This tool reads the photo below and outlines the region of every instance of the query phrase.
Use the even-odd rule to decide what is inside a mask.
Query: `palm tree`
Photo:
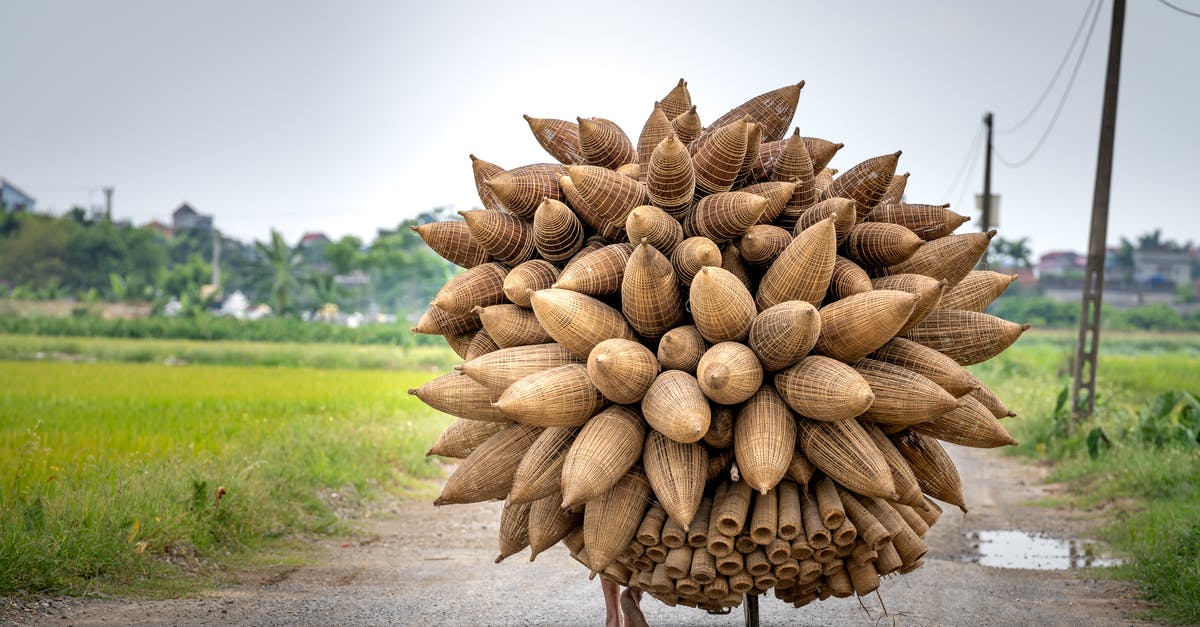
[[[270,277],[271,285],[270,291],[272,307],[281,315],[291,311],[290,293],[296,284],[296,272],[303,258],[298,248],[288,246],[282,234],[273,228],[269,244],[254,242],[265,263],[262,268],[265,274]]]

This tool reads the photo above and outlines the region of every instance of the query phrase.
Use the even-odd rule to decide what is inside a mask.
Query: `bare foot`
[[[622,612],[624,616],[624,627],[648,627],[648,624],[640,608],[641,590],[627,589],[620,594],[620,604]]]
[[[605,601],[606,616],[605,617],[605,627],[621,627],[621,612],[619,608],[619,603],[620,589],[618,585],[605,579],[601,579],[602,589]]]

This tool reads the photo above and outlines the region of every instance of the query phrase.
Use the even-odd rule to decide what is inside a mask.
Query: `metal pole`
[[[757,594],[746,593],[744,596],[745,604],[744,609],[745,627],[760,627],[759,610],[759,598]]]
[[[1099,344],[1100,324],[1107,232],[1120,67],[1125,9],[1125,0],[1114,0],[1107,70],[1103,103],[1098,156],[1088,248],[1088,258],[1082,297],[1080,327],[1074,369],[1075,378],[1072,397],[1072,407],[1075,423],[1091,416],[1094,410],[1096,373]]]
[[[992,229],[993,222],[991,185],[994,117],[993,112],[989,112],[984,115],[983,121],[987,129],[984,168],[983,194],[981,204],[980,231],[986,233]],[[982,268],[988,268],[988,251],[985,251],[980,264]]]

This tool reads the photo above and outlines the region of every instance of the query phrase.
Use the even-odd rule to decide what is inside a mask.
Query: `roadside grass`
[[[98,338],[0,334],[0,360],[96,361],[137,363],[206,364],[302,367],[329,369],[365,369],[445,371],[460,360],[446,347],[422,346],[401,347],[378,345],[351,345],[347,344],[185,340],[146,340],[119,338]]]
[[[405,392],[432,377],[426,372],[215,366],[166,367],[148,364],[0,362],[0,594],[45,592],[75,594],[127,592],[170,594],[207,585],[229,565],[306,559],[294,550],[296,537],[348,531],[325,496],[334,491],[366,499],[387,494],[430,497],[435,490],[430,479],[442,473],[440,462],[425,459],[423,452],[452,418],[428,410]]]
[[[971,368],[1020,415],[1003,421],[1005,426],[1021,444],[1010,452],[1055,463],[1050,479],[1067,482],[1073,489],[1068,501],[1077,507],[1109,509],[1108,521],[1100,533],[1116,550],[1132,559],[1129,564],[1114,569],[1114,575],[1136,579],[1148,599],[1158,604],[1153,617],[1179,623],[1200,623],[1200,442],[1188,425],[1193,424],[1186,396],[1176,392],[1200,393],[1200,335],[1129,333],[1102,333],[1095,416],[1088,422],[1071,429],[1069,411],[1070,362],[1075,340],[1072,333],[1034,331],[996,359]]]

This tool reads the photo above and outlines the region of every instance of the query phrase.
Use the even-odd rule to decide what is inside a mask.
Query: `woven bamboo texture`
[[[569,179],[584,206],[572,206],[581,220],[593,228],[603,237],[611,241],[619,241],[625,238],[624,225],[629,212],[636,207],[648,203],[647,187],[638,181],[601,167],[593,166],[569,166],[568,171]]]
[[[747,116],[763,126],[762,141],[775,141],[783,138],[794,116],[804,81],[783,87],[756,96],[727,112],[712,123],[710,128],[719,128],[737,121]]]
[[[970,218],[948,210],[949,205],[908,204],[904,203],[886,204],[882,202],[862,219],[867,222],[890,223],[906,227],[924,241],[930,241],[949,235]]]
[[[873,280],[874,289],[903,291],[913,294],[917,297],[913,310],[905,324],[897,331],[897,335],[904,334],[921,322],[936,308],[945,289],[945,282],[922,275],[912,274],[896,274]]]
[[[977,364],[990,359],[1009,347],[1030,325],[1019,325],[985,313],[955,310],[938,310],[929,314],[925,319],[906,334],[906,338],[939,351],[965,366]]]
[[[764,141],[760,146],[750,172],[750,180],[757,182],[771,181],[771,176],[775,165],[787,144],[787,139],[777,141]]]
[[[920,248],[914,255],[904,262],[872,271],[875,276],[884,276],[903,273],[920,274],[947,281],[947,288],[952,290],[978,263],[987,249],[991,239],[997,232],[993,230],[986,233],[970,233],[943,237],[928,243]]]
[[[564,541],[571,532],[580,527],[583,518],[578,514],[560,507],[561,498],[557,492],[549,496],[530,503],[528,536],[531,550],[530,560],[531,562],[541,553],[559,542]]]
[[[582,428],[569,449],[564,461],[561,480],[563,495],[563,507],[572,507],[591,501],[609,490],[641,457],[646,433],[641,417],[631,408],[620,406],[613,406],[599,413]]]
[[[663,370],[679,370],[694,375],[701,358],[708,348],[708,344],[694,325],[685,325],[669,330],[660,340],[657,352],[657,358]]]
[[[648,197],[651,202],[673,217],[679,218],[684,216],[692,205],[696,182],[694,167],[686,146],[681,140],[672,135],[660,142],[653,151],[647,166],[646,181]]]
[[[475,186],[482,205],[487,209],[494,210],[504,210],[503,206],[495,196],[493,192],[483,183],[505,172],[503,168],[495,164],[478,158],[472,153],[470,156]]]
[[[830,285],[827,298],[833,301],[840,300],[849,296],[869,291],[873,288],[871,280],[866,271],[852,261],[839,255],[835,260],[833,270],[831,274]]]
[[[908,259],[924,244],[923,240],[910,230],[903,226],[886,222],[863,222],[852,228],[846,241],[846,256],[865,268],[870,268],[893,265]]]
[[[916,297],[910,293],[888,290],[874,290],[869,292],[853,295],[820,308],[822,327],[820,336],[814,348],[815,352],[847,362],[852,362],[866,356],[890,340],[907,321],[915,305]]]
[[[616,123],[602,118],[580,118],[577,120],[579,127],[579,141],[580,151],[587,164],[609,169],[615,169],[622,165],[638,161],[636,149],[628,137]]]
[[[673,118],[672,119],[672,126],[674,131],[680,142],[684,144],[689,144],[698,138],[703,130],[702,123],[695,106],[691,106],[688,110]]]
[[[701,439],[708,430],[711,419],[711,408],[695,377],[685,372],[674,370],[669,370],[660,374],[642,399],[641,408],[647,423],[654,429],[675,441],[683,443],[695,442]]]
[[[725,490],[719,493],[714,501],[713,510],[709,526],[711,535],[714,528],[722,535],[731,539],[741,532],[748,516],[753,494],[752,486],[745,482],[724,482]],[[722,550],[722,552],[713,554],[719,557],[728,553]],[[709,551],[714,552],[710,541]]]
[[[832,220],[827,219],[801,232],[776,259],[764,275],[759,285],[756,300],[759,311],[783,302],[793,300],[805,301],[815,306],[820,304],[828,288],[837,249],[834,225]]]
[[[947,291],[938,304],[937,309],[953,309],[978,312],[982,312],[1012,284],[1019,276],[1015,274],[1009,275],[988,271],[971,271],[952,289]]]
[[[809,356],[802,359],[796,364],[776,374],[774,379],[775,387],[788,405],[801,416],[822,421],[839,421],[855,417],[868,409],[874,401],[875,397],[867,381],[853,368],[839,361],[824,356]]]
[[[498,348],[503,348],[550,343],[554,340],[546,333],[532,311],[513,304],[500,304],[476,309],[485,330]]]
[[[587,368],[580,364],[568,364],[528,375],[512,384],[500,397],[494,405],[505,415],[517,422],[539,427],[559,426],[564,427],[580,426],[608,403],[587,375]]]
[[[844,144],[839,142],[835,143],[821,138],[803,137],[804,141],[813,163],[813,168],[814,172],[818,173],[825,169],[839,150],[844,147]]]
[[[410,227],[432,250],[445,259],[463,268],[471,268],[489,261],[489,254],[479,243],[472,239],[471,233],[465,222],[456,220],[429,222],[422,225]]]
[[[485,263],[467,270],[451,278],[436,295],[433,304],[448,313],[461,315],[469,313],[476,306],[488,306],[504,302],[503,281],[509,269],[497,263]]]
[[[734,405],[747,400],[757,392],[763,381],[763,368],[753,350],[743,344],[735,342],[721,342],[711,347],[702,357],[698,365],[696,377],[701,388],[705,395],[714,402],[725,405]]]
[[[743,259],[750,265],[761,268],[769,267],[774,261],[792,241],[791,233],[780,227],[765,224],[761,224],[748,228],[738,241],[738,246]]]
[[[552,287],[594,296],[612,294],[620,291],[625,270],[632,252],[632,246],[626,242],[605,246],[587,255],[564,269]]]
[[[475,332],[467,332],[448,335],[444,337],[449,347],[461,358],[466,359],[467,351],[476,334]],[[415,328],[412,332],[416,333]]]
[[[675,135],[670,119],[663,111],[659,103],[655,103],[651,113],[644,124],[638,138],[636,149],[638,164],[647,165],[654,150],[662,140]]]
[[[485,328],[475,333],[465,352],[464,359],[468,360],[472,360],[484,355],[501,349],[492,338]]]
[[[799,444],[806,457],[820,470],[856,493],[892,499],[896,498],[895,487],[890,470],[883,456],[871,441],[862,426],[854,419],[827,422],[811,420],[802,417],[798,421]]]
[[[762,196],[740,191],[731,191],[712,194],[701,199],[687,217],[683,225],[685,235],[705,237],[717,243],[725,242],[739,237],[758,221],[766,208],[768,200]]]
[[[640,242],[629,258],[622,278],[621,289],[621,308],[626,319],[636,332],[643,337],[650,339],[658,338],[677,325],[684,316],[683,299],[671,261],[652,246]]]
[[[660,503],[655,502],[647,509],[641,523],[640,523],[635,535],[635,539],[644,546],[651,547],[658,545],[661,541],[661,532],[667,516],[666,511]]]
[[[750,527],[750,534],[755,543],[761,546],[767,546],[777,539],[778,523],[778,488],[773,488],[765,493],[760,493],[755,496],[754,507]],[[785,559],[790,552],[790,547],[783,553]],[[764,558],[768,557],[764,551]],[[762,573],[751,573],[757,575]]]
[[[656,431],[651,431],[646,439],[642,458],[646,474],[655,496],[667,512],[669,517],[685,531],[689,529],[699,509],[705,488],[708,457],[705,447],[694,443],[678,443]]]
[[[741,187],[753,181],[749,180],[751,169],[757,158],[758,151],[762,141],[762,135],[763,129],[762,125],[755,123],[749,123],[747,129],[746,150],[738,176],[735,182],[735,186]]]
[[[796,420],[779,394],[771,386],[763,386],[748,400],[739,413],[734,425],[734,447],[737,464],[743,480],[756,490],[764,492],[774,488],[785,475],[796,445]]]
[[[910,430],[906,430],[888,437],[904,457],[916,478],[922,491],[931,497],[956,506],[966,513],[967,509],[965,504],[960,477],[952,461],[941,446],[935,439]]]
[[[552,262],[560,262],[570,258],[583,246],[584,238],[583,226],[570,207],[560,201],[547,197],[537,208],[533,220],[533,237],[534,245],[540,255],[545,259]]]
[[[499,350],[466,362],[459,367],[462,373],[481,384],[498,396],[516,381],[530,374],[581,361],[561,345],[556,343],[547,344],[515,347]]]
[[[756,281],[751,275],[749,270],[742,257],[739,248],[731,243],[725,245],[721,253],[721,268],[727,271],[739,280],[751,294],[756,286]]]
[[[805,230],[833,216],[836,239],[839,246],[847,241],[850,233],[856,225],[858,205],[852,200],[844,198],[830,198],[821,201],[799,212],[793,228],[794,235],[798,235]],[[791,206],[784,212],[792,212]]]
[[[827,200],[832,198],[829,194],[830,188],[832,187],[833,179],[837,172],[837,169],[831,168],[826,168],[817,172],[814,181],[814,186],[818,191],[818,200]]]
[[[620,554],[632,539],[642,518],[651,493],[649,483],[640,469],[634,468],[624,475],[611,490],[588,502],[585,508],[583,525],[585,544],[587,548],[589,566],[593,572],[599,572]]]
[[[728,406],[716,405],[711,410],[710,426],[703,439],[705,443],[716,449],[728,449],[733,444],[733,430],[734,408]]]
[[[804,141],[797,127],[791,137],[784,142],[782,151],[772,165],[769,178],[774,181],[791,181],[795,183],[794,193],[796,197],[794,202],[798,206],[811,206],[817,202],[817,192],[815,186],[815,173],[812,158]]]
[[[821,523],[829,530],[835,530],[841,527],[846,518],[845,511],[834,483],[829,477],[823,477],[814,484],[813,492],[820,516]]]
[[[656,378],[659,371],[659,362],[647,347],[638,342],[622,339],[610,339],[597,344],[590,354],[587,363],[587,372],[592,382],[608,400],[620,404],[631,404],[639,402]]]
[[[901,152],[871,158],[852,167],[835,179],[827,192],[826,196],[849,198],[856,201],[860,218],[864,217],[874,207],[878,204],[891,183]]]
[[[738,119],[708,132],[692,144],[692,160],[696,183],[696,195],[700,197],[711,194],[729,191],[740,173],[746,154],[747,144],[748,122]]]
[[[556,266],[543,259],[535,259],[520,264],[513,268],[505,277],[502,288],[506,297],[510,302],[525,308],[530,308],[529,293],[537,290],[549,288],[557,279],[559,272]]]
[[[626,222],[626,230],[629,241],[634,244],[643,243],[652,246],[668,258],[684,238],[682,225],[674,218],[661,209],[652,205],[643,205],[631,210]]]
[[[893,176],[892,181],[880,201],[879,206],[885,206],[891,204],[897,204],[902,202],[907,183],[910,173],[906,173]]]
[[[815,496],[811,491],[806,488],[801,490],[799,497],[803,526],[804,538],[807,544],[814,553],[830,545],[833,540],[830,531],[824,526]]]
[[[898,337],[893,339],[872,354],[871,358],[906,368],[936,383],[955,397],[960,397],[980,388],[979,384],[973,376],[953,360],[939,352],[910,340]]]
[[[619,311],[593,298],[566,289],[547,289],[532,293],[531,303],[539,321],[547,332],[578,358],[586,359],[596,344],[611,338],[634,339],[633,331]]]
[[[439,498],[433,503],[438,506],[446,504],[465,503],[504,499],[509,493],[515,472],[522,457],[540,433],[540,428],[517,424],[509,427],[493,436],[478,447],[460,464],[448,479]]]
[[[537,208],[545,198],[564,200],[559,182],[560,177],[566,174],[566,166],[558,164],[534,164],[510,170],[486,180],[483,185],[492,192],[498,202],[507,212],[531,220]]]
[[[481,328],[482,324],[477,314],[469,310],[461,314],[452,314],[432,304],[422,316],[411,332],[421,334],[448,335],[456,335],[474,332]]]
[[[711,513],[713,500],[711,495],[703,496],[691,523],[688,528],[688,534],[687,538],[689,546],[698,549],[707,545],[708,523]]]
[[[678,82],[658,103],[665,115],[669,118],[674,118],[686,112],[693,107],[691,97],[685,80],[681,78]]]
[[[690,286],[696,274],[705,266],[720,266],[722,262],[722,253],[715,243],[704,237],[689,237],[680,243],[670,257],[680,283],[685,286]]]
[[[572,165],[585,163],[585,159],[580,149],[579,142],[579,128],[577,123],[564,120],[545,118],[534,118],[528,115],[523,115],[537,141],[555,160],[566,165]]]
[[[495,561],[497,563],[529,546],[528,535],[528,525],[530,504],[526,503],[510,503],[505,504],[502,510],[499,527],[498,544],[499,554]]]
[[[644,171],[640,163],[629,163],[617,168],[615,172],[632,179],[644,182]]]
[[[789,542],[796,539],[803,531],[799,496],[800,490],[796,483],[788,479],[783,479],[777,487],[778,494],[777,501],[777,533],[779,538]]]
[[[873,550],[878,551],[891,544],[891,534],[887,529],[863,504],[856,495],[839,486],[838,491],[847,519],[854,524],[859,535],[867,546]]]
[[[548,427],[540,434],[523,457],[515,473],[509,499],[509,503],[530,503],[561,492],[561,481],[562,469],[566,454],[578,433],[579,428],[563,427]]]
[[[978,387],[970,392],[971,396],[983,403],[996,418],[1001,419],[1016,416],[1016,413],[1010,410],[1005,404],[989,387],[976,377],[968,373],[972,380]]]
[[[959,400],[934,382],[908,369],[896,365],[870,359],[863,359],[852,364],[856,371],[863,376],[870,386],[875,398],[870,408],[860,415],[860,419],[876,422],[881,424],[906,426],[931,420],[959,406]]]
[[[903,456],[891,441],[877,426],[864,424],[864,429],[887,462],[895,484],[899,502],[916,507],[924,508],[925,502],[920,486],[912,470]]]
[[[977,448],[993,448],[1017,444],[1000,423],[982,403],[969,396],[965,396],[961,406],[934,419],[912,426],[912,430],[946,442]]]
[[[488,388],[457,372],[452,372],[436,378],[417,388],[408,390],[409,394],[417,396],[422,402],[439,411],[461,418],[486,421],[509,421],[508,417],[492,405],[498,395]]]
[[[752,323],[748,338],[748,343],[767,371],[778,371],[793,365],[809,353],[819,337],[821,321],[816,308],[807,302],[797,300],[784,302],[766,309],[757,315]]]
[[[464,459],[477,447],[493,435],[510,426],[510,422],[472,420],[463,418],[458,418],[442,433],[426,453],[427,457],[433,455],[455,459]]]
[[[741,186],[737,191],[762,197],[766,200],[763,210],[755,223],[761,225],[770,224],[776,221],[794,194],[795,184],[791,182],[777,182],[767,181]]]
[[[748,335],[749,329],[757,313],[753,297],[741,280],[728,271],[718,267],[706,266],[696,274],[691,284],[689,294],[690,308],[695,325],[704,339],[711,343],[726,341],[740,341]]]

